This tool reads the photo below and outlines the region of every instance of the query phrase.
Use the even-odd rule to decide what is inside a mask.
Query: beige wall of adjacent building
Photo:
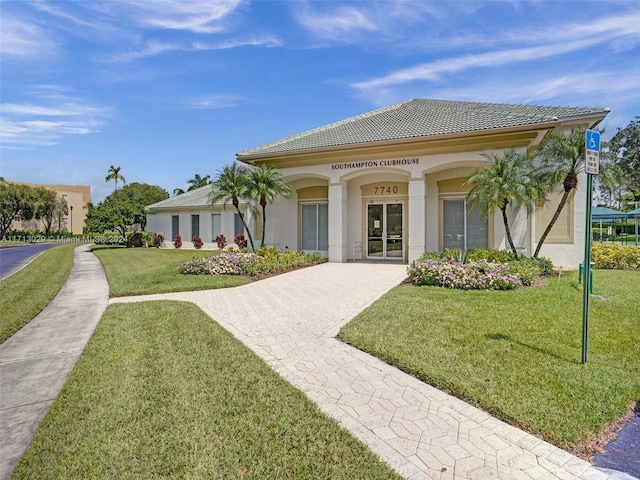
[[[61,226],[54,219],[54,227],[56,231],[60,230],[70,232],[74,234],[82,234],[85,223],[87,212],[87,205],[91,200],[91,187],[84,185],[65,185],[59,184],[53,185],[8,181],[11,183],[25,185],[32,187],[42,187],[56,192],[58,196],[65,198],[69,209],[69,213],[61,218]],[[43,222],[32,220],[30,221],[21,221],[13,222],[11,228],[18,230],[43,230]]]

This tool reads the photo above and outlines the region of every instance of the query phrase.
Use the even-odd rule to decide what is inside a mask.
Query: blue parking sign
[[[600,151],[600,132],[593,130],[587,130],[586,133],[585,145],[587,150]]]

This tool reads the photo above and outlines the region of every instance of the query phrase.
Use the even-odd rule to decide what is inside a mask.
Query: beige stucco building
[[[91,190],[90,186],[80,185],[63,185],[59,184],[53,185],[10,181],[10,183],[26,185],[32,187],[42,187],[56,192],[58,196],[64,198],[67,202],[69,213],[61,217],[61,225],[56,221],[54,224],[56,230],[68,231],[74,234],[82,234],[85,223],[87,212],[87,205],[91,200]],[[18,230],[42,230],[44,229],[41,221],[32,220],[13,222],[11,228]]]
[[[502,153],[507,147],[525,151],[538,145],[547,134],[577,127],[592,128],[604,119],[609,109],[518,105],[413,99],[239,152],[236,159],[250,165],[267,165],[277,168],[292,189],[291,199],[280,198],[270,208],[265,242],[282,248],[320,252],[333,262],[365,259],[411,262],[427,251],[440,251],[446,248],[507,248],[503,223],[498,212],[486,219],[474,209],[467,208],[465,198],[469,188],[463,181],[478,168],[489,164],[482,152]],[[585,180],[581,177],[580,188],[543,245],[541,255],[552,259],[556,265],[578,266],[583,252],[585,206]],[[509,217],[513,238],[519,251],[531,256],[557,202],[553,197],[548,204],[540,207],[530,217],[523,211],[511,211]],[[149,225],[168,225],[162,215],[187,216],[197,214],[188,206],[189,193],[171,199],[175,213],[160,210],[160,203],[149,207]]]

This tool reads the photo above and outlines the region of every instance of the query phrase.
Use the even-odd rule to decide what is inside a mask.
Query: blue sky
[[[450,1],[320,1],[108,0],[56,1],[0,0],[1,17],[1,125],[0,175],[10,181],[91,185],[94,203],[113,191],[113,184],[103,181],[110,165],[119,166],[128,183],[143,182],[161,186],[171,193],[196,175],[212,175],[244,149],[411,98],[420,98],[612,108],[604,126],[609,137],[640,113],[640,1],[615,2],[507,1],[478,2]]]

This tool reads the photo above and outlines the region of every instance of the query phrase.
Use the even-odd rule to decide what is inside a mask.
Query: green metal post
[[[593,184],[593,176],[587,173],[587,188],[585,224],[585,230],[584,265],[583,302],[583,310],[582,321],[583,325],[582,332],[582,364],[587,363],[588,339],[588,322],[589,304],[590,286],[592,281],[590,272],[591,258],[591,242],[592,238],[591,227]]]

